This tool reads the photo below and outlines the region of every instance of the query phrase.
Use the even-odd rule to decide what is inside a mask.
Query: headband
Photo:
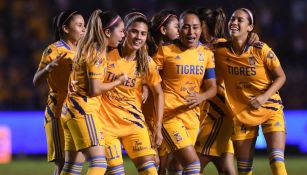
[[[110,23],[110,24],[103,28],[103,30],[108,28],[114,25],[120,18],[120,17],[118,14],[117,17],[113,19]]]
[[[141,15],[137,14],[138,15],[135,15],[130,18],[125,20],[125,28],[129,28],[127,27],[134,21],[139,18],[141,18],[145,20],[146,21],[148,20],[143,16],[145,15]]]
[[[138,12],[130,12],[132,13],[128,13],[124,18],[124,22],[125,21],[129,18],[129,16],[133,15],[137,15],[141,16],[146,19],[148,18],[142,13]]]
[[[253,16],[250,10],[246,8],[241,8],[241,10],[246,11],[244,12],[248,13],[249,17],[250,16],[252,26],[254,23]]]
[[[161,22],[155,30],[159,30],[159,29],[170,17],[174,16],[176,16],[172,14],[168,14]]]
[[[79,11],[75,11],[73,12],[66,18],[62,24],[63,26],[68,20],[69,19],[74,15],[74,14],[78,12]],[[63,12],[59,17],[58,21],[59,19],[58,24],[59,25],[60,19],[64,14]],[[59,28],[63,27],[61,26],[59,26]]]

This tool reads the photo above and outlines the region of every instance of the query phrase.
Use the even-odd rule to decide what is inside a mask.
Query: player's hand
[[[255,42],[259,41],[259,37],[257,33],[252,32],[251,31],[250,36],[248,41],[249,45],[253,45]]]
[[[185,98],[186,104],[189,108],[193,108],[198,105],[205,99],[203,95],[199,93],[193,92],[189,93]]]
[[[54,68],[58,66],[59,61],[64,58],[67,54],[68,53],[59,53],[61,54],[57,55],[57,57],[45,67],[45,68],[47,72],[51,72]]]
[[[149,90],[147,85],[143,84],[142,87],[142,99],[143,105],[145,103],[149,95]]]
[[[117,79],[119,82],[119,84],[123,84],[124,82],[128,80],[128,77],[126,73],[122,73],[122,75],[121,73]]]
[[[163,138],[161,128],[161,126],[156,126],[154,130],[153,137],[153,141],[152,145],[153,143],[153,148],[157,148],[160,147],[161,143],[162,145]]]
[[[252,97],[250,100],[250,106],[255,109],[257,109],[263,105],[268,99],[269,98],[265,95],[260,95],[256,97]]]

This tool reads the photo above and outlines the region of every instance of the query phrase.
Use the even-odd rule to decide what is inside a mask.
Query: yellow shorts
[[[65,150],[73,151],[77,151],[94,146],[103,146],[104,144],[104,139],[102,123],[98,117],[100,115],[97,111],[92,113],[88,112],[84,115],[74,113],[72,116],[70,112],[65,111],[67,110],[67,106],[63,106],[62,117],[62,122],[64,130],[65,140]]]
[[[233,128],[233,122],[231,118],[227,117],[223,117],[215,118],[207,117],[203,120],[202,125],[195,146],[195,151],[203,155],[210,156],[221,156],[224,152],[234,153],[233,147],[232,145],[231,136]]]
[[[267,120],[261,124],[262,129],[263,133],[275,132],[278,131],[282,132],[286,132],[285,122],[284,117],[283,110],[281,109],[277,111],[271,114],[273,115]],[[250,139],[254,138],[258,136],[258,126],[249,126],[242,123],[237,120],[234,120],[234,127],[232,136],[232,140],[243,140]]]
[[[164,139],[164,144],[166,145],[167,151],[168,153],[184,148],[188,146],[194,146],[194,145],[196,141],[199,130],[199,122],[195,124],[195,128],[186,128],[181,120],[175,117],[168,120],[164,121],[163,120],[162,132]]]
[[[50,162],[55,161],[64,160],[64,132],[62,127],[61,120],[60,118],[53,118],[55,119],[51,119],[49,122],[45,123],[45,130],[47,141],[47,147],[48,151],[47,156],[47,160]]]
[[[124,136],[119,137],[106,133],[105,142],[105,147],[106,155],[108,166],[112,167],[117,166],[124,163],[123,162],[121,150],[121,142],[131,160],[132,159],[139,157],[151,155],[155,155],[156,151],[151,147],[151,143],[147,127],[143,127],[145,128],[139,128],[134,130],[134,133]]]

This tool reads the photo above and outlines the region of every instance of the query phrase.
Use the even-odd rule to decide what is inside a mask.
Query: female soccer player
[[[179,28],[178,18],[175,12],[168,10],[161,10],[152,17],[151,22],[150,33],[151,39],[149,43],[149,55],[152,56],[156,54],[158,47],[163,45],[172,43],[175,40],[179,38],[179,32],[178,28]],[[163,145],[157,149],[156,161],[156,165],[158,165],[158,171],[159,175],[162,175],[166,173],[167,159],[167,153],[166,149],[165,144],[161,144]],[[145,118],[147,124],[150,130],[152,130],[152,122],[154,111],[152,108],[153,104],[153,98],[150,92],[147,101],[143,104],[142,108]],[[147,87],[143,87],[143,92],[145,88]],[[144,93],[143,94],[145,97]]]
[[[45,130],[46,134],[48,151],[47,158],[49,162],[55,162],[55,167],[54,174],[59,175],[64,165],[64,134],[60,119],[62,106],[67,94],[68,81],[72,63],[72,59],[74,58],[77,43],[85,31],[83,16],[77,11],[69,10],[68,11],[64,11],[55,17],[53,23],[56,42],[48,46],[44,52],[38,69],[34,76],[33,82],[35,86],[39,84],[44,80],[47,80],[49,88],[48,98],[45,113]]]
[[[150,51],[150,55],[153,56],[157,51],[158,47],[163,45],[167,43],[172,43],[174,40],[179,38],[179,27],[178,18],[175,12],[167,10],[161,10],[152,17],[151,21],[150,34],[152,37],[152,46]]]
[[[258,125],[261,125],[267,143],[271,168],[273,174],[283,175],[287,174],[284,162],[285,134],[285,127],[283,115],[283,106],[278,91],[282,86],[286,79],[284,72],[277,57],[271,49],[265,43],[257,42],[252,45],[247,44],[249,33],[254,29],[255,19],[251,11],[245,8],[240,8],[233,13],[228,23],[228,28],[231,39],[227,42],[218,44],[216,48],[216,58],[217,76],[221,76],[225,84],[226,94],[229,102],[229,106],[234,117],[234,129],[232,139],[237,160],[238,174],[252,174],[252,166],[255,143],[258,131]]]
[[[163,71],[162,78],[162,86],[165,97],[165,113],[163,123],[162,132],[164,139],[168,146],[168,150],[184,168],[184,173],[189,174],[200,174],[200,164],[199,159],[195,151],[194,146],[199,128],[199,113],[200,113],[198,105],[203,101],[212,97],[216,94],[216,84],[214,70],[213,53],[198,42],[201,34],[201,24],[196,12],[189,10],[182,13],[179,20],[180,28],[180,42],[159,47],[157,54],[154,58],[159,68]],[[173,174],[182,172],[177,163],[175,167],[173,162],[168,169],[169,173]],[[200,87],[205,84],[206,90]]]
[[[205,104],[202,105],[201,116],[201,125],[200,132],[197,139],[196,143],[195,148],[199,156],[201,163],[201,171],[211,160],[217,168],[219,174],[235,175],[234,162],[233,147],[231,137],[233,122],[231,116],[228,115],[229,113],[226,106],[225,91],[224,86],[219,77],[216,77],[217,83],[217,95],[209,100],[207,100]],[[211,46],[220,42],[226,42],[224,30],[226,22],[226,16],[223,10],[219,8],[214,10],[202,8],[197,10],[202,23],[202,41],[203,43]]]
[[[107,47],[109,43],[114,43],[117,45],[123,37],[123,23],[121,19],[117,14],[109,13],[104,13],[100,10],[96,10],[92,13],[87,25],[85,34],[78,45],[76,55],[73,64],[73,69],[70,75],[69,93],[62,110],[62,119],[65,137],[65,163],[61,175],[65,175],[80,174],[82,168],[83,156],[85,157],[88,163],[88,170],[87,175],[105,174],[107,166],[105,157],[103,127],[100,120],[101,94],[121,84],[128,79],[126,74],[119,76],[112,82],[108,83],[103,83],[107,61],[106,56]]]
[[[104,126],[108,126],[104,130],[106,145],[106,154],[108,162],[108,174],[124,174],[124,170],[121,149],[121,143],[138,170],[139,174],[158,174],[152,156],[156,153],[152,148],[148,131],[141,109],[142,101],[142,82],[145,82],[152,90],[155,102],[156,115],[153,135],[154,139],[153,147],[158,147],[161,143],[163,138],[161,132],[161,126],[163,114],[164,98],[162,89],[160,84],[161,80],[159,73],[153,60],[148,55],[146,41],[148,34],[148,23],[143,14],[136,14],[136,12],[131,12],[135,14],[128,14],[125,19],[126,36],[123,45],[109,52],[109,60],[104,82],[106,83],[113,82],[123,69],[128,76],[128,80],[122,85],[117,87],[112,90],[102,94],[102,116],[101,120]]]

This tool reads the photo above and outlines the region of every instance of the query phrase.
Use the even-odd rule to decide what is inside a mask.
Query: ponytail
[[[96,9],[91,15],[87,25],[84,37],[82,38],[78,44],[76,54],[76,61],[75,59],[76,64],[79,64],[83,62],[96,62],[98,58],[101,53],[101,51],[105,50],[106,46],[105,40],[106,38],[103,32],[103,27],[101,19],[102,10]]]

